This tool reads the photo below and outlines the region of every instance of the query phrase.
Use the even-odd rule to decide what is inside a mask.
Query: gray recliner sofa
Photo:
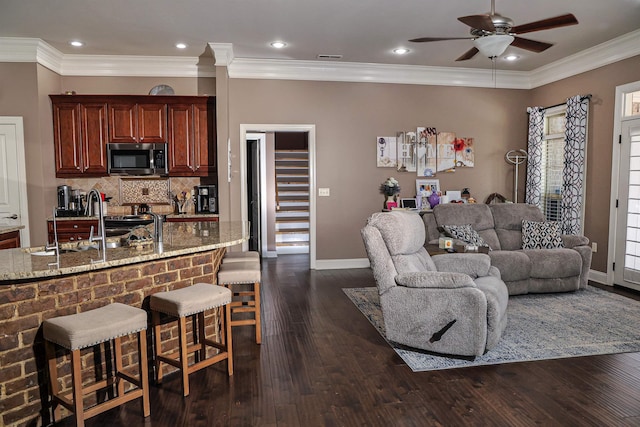
[[[497,267],[511,295],[531,293],[564,292],[587,288],[592,253],[588,237],[575,235],[560,235],[564,248],[542,249],[523,249],[522,220],[544,222],[544,216],[540,209],[534,205],[505,203],[488,205],[482,204],[449,204],[437,205],[432,212],[426,213],[422,216],[427,236],[427,243],[436,243],[443,232],[443,225],[461,225],[470,224],[491,248],[489,255],[491,259],[491,265]]]
[[[506,326],[507,316],[508,292],[498,270],[490,265],[490,258],[485,254],[451,254],[430,256],[424,247],[425,229],[420,215],[412,212],[394,211],[373,214],[361,232],[379,294],[387,340],[408,346],[446,355],[480,356],[497,344]]]

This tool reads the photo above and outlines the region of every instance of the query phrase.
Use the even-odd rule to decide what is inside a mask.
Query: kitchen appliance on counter
[[[201,185],[195,187],[196,203],[195,209],[195,213],[200,214],[218,214],[217,195],[217,189],[216,185]]]
[[[129,175],[133,176],[152,175],[159,175],[163,176],[168,174],[167,143],[107,143],[107,153],[108,173],[111,175]]]
[[[80,216],[84,214],[83,197],[79,190],[73,190],[71,186],[67,185],[62,185],[57,187],[57,199],[58,203],[55,216],[64,217]]]

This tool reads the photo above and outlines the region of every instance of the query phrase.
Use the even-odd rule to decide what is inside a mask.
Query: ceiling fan
[[[529,23],[515,26],[513,20],[495,12],[495,0],[491,0],[491,12],[487,14],[475,15],[461,17],[457,19],[471,28],[470,33],[472,37],[425,37],[408,40],[412,42],[427,42],[464,39],[473,40],[474,46],[455,60],[462,61],[471,59],[479,52],[491,59],[501,55],[506,49],[510,45],[538,53],[550,48],[554,44],[519,37],[518,34],[533,32],[578,24],[577,20],[573,14],[566,14]]]

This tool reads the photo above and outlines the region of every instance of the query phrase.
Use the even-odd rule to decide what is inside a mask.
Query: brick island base
[[[83,312],[115,302],[119,302],[149,311],[149,296],[154,293],[181,288],[200,282],[216,284],[216,273],[226,249],[222,248],[194,254],[161,259],[48,279],[34,279],[0,284],[0,426],[39,426],[51,424],[52,410],[48,394],[48,376],[46,369],[41,325],[43,320],[63,315]],[[97,373],[109,370],[100,356],[95,356],[92,348],[83,350],[83,382],[93,382]],[[137,364],[136,341],[134,336],[123,338],[123,363],[125,367],[133,363]],[[71,378],[68,359],[59,358],[62,390],[70,389]],[[177,327],[164,326],[163,335],[163,344],[177,349]],[[209,314],[209,325],[208,336],[216,336],[218,323],[216,314]],[[153,342],[150,326],[147,332],[150,359]],[[149,376],[153,378],[153,363],[149,360]],[[63,417],[70,414],[63,408]]]

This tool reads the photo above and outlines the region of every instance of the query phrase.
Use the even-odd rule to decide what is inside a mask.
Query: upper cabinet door
[[[109,142],[116,143],[147,143],[166,142],[166,113],[167,109],[166,104],[158,103],[153,104],[121,103],[111,103],[109,106],[109,121],[110,125],[109,134]]]
[[[194,157],[193,142],[194,138],[193,111],[193,106],[190,104],[173,104],[168,106],[168,140],[169,176],[193,176],[194,172]]]
[[[109,142],[116,143],[134,143],[138,142],[137,135],[137,126],[136,103],[109,103]]]
[[[107,175],[107,159],[106,154],[107,132],[107,103],[81,103],[82,133],[82,148],[83,172],[87,174],[103,176]]]
[[[55,150],[56,172],[56,176],[73,175],[82,174],[81,136],[80,103],[53,103],[53,109],[54,143]]]
[[[138,128],[138,141],[144,143],[160,143],[167,142],[166,134],[167,120],[167,108],[166,104],[138,104],[137,108]]]

